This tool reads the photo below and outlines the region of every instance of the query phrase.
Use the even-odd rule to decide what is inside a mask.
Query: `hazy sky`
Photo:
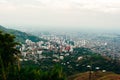
[[[12,28],[20,29],[41,30],[49,29],[54,30],[74,29],[78,30],[79,29],[83,29],[87,30],[91,29],[110,30],[120,30],[120,0],[0,0],[0,24],[4,26],[6,26]]]

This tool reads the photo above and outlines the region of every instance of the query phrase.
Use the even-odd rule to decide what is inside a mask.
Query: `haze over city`
[[[120,0],[0,0],[0,80],[120,80]]]
[[[118,0],[0,0],[0,17],[1,19],[0,24],[9,28],[11,28],[21,30],[25,30],[23,31],[30,29],[34,31],[44,30],[43,31],[56,30],[65,31],[63,30],[70,31],[77,31],[81,30],[90,31],[97,31],[95,30],[114,32],[118,32],[120,29],[120,22],[119,24],[120,16],[120,1]]]

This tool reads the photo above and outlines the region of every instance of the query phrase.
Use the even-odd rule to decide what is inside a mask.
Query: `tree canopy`
[[[18,62],[18,55],[20,52],[20,51],[16,49],[16,46],[20,44],[14,41],[15,38],[16,37],[7,33],[4,33],[0,31],[0,66],[1,70],[0,74],[3,74],[0,76],[3,76],[3,79],[6,80],[7,75],[9,71],[9,68],[12,66],[17,64]]]
[[[39,67],[35,68],[28,66],[28,67],[26,66],[22,67],[22,65],[20,69],[19,59],[19,55],[20,51],[17,48],[17,46],[20,46],[20,44],[16,42],[15,42],[14,38],[15,40],[15,36],[12,35],[7,33],[4,33],[0,31],[0,80],[66,80],[65,74],[63,74],[62,68],[58,66],[54,67],[51,71],[45,71],[43,72]]]

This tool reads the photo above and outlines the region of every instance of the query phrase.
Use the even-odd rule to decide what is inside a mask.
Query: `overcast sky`
[[[48,29],[48,31],[51,27],[51,30],[60,30],[68,29],[66,30],[73,29],[77,29],[75,30],[82,29],[88,30],[91,29],[110,30],[120,30],[120,0],[0,0],[0,24],[7,27],[12,28],[19,29],[23,29],[42,30]]]

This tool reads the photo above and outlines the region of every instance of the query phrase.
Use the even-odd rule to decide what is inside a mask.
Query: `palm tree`
[[[17,63],[18,63],[18,53],[20,53],[20,51],[15,48],[17,44],[18,45],[20,44],[14,41],[15,37],[14,36],[7,33],[4,33],[0,31],[0,63],[1,71],[3,79],[4,80],[6,80],[7,74],[9,72],[9,68]]]

